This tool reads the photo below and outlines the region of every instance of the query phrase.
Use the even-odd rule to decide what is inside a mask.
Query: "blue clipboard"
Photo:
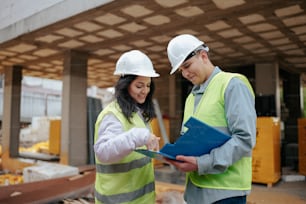
[[[170,143],[165,144],[159,151],[141,150],[136,150],[136,151],[152,158],[160,159],[161,161],[165,157],[171,159],[175,159],[177,155],[192,156],[200,156],[209,153],[213,149],[218,147],[222,145],[232,137],[230,136],[211,126],[210,126],[203,122],[193,117],[192,117],[183,125],[189,129],[185,133],[180,136],[176,142],[172,144]]]

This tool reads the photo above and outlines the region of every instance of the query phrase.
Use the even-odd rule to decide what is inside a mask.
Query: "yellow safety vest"
[[[119,204],[119,203],[130,204],[138,204],[142,203],[155,204],[155,194],[154,171],[153,165],[150,158],[136,152],[132,152],[116,163],[102,163],[96,158],[96,171],[95,194],[96,203]],[[131,119],[131,123],[129,123],[122,113],[118,103],[112,102],[98,116],[95,126],[95,142],[98,138],[98,130],[103,117],[107,114],[111,113],[118,118],[126,131],[134,127],[146,127],[145,123],[138,114],[134,114]],[[145,149],[145,146],[141,147]]]
[[[208,86],[203,95],[198,105],[196,110],[194,112],[194,101],[195,99],[192,93],[187,97],[185,106],[184,117],[184,123],[192,116],[208,124],[217,128],[226,128],[227,124],[224,107],[224,94],[230,80],[234,77],[238,77],[246,84],[250,91],[254,94],[252,88],[247,79],[247,78],[242,75],[238,74],[224,72],[220,72],[210,81]],[[249,157],[244,157],[242,158],[227,169],[224,173],[216,174],[199,175],[197,172],[191,172],[186,175],[189,180],[195,185],[199,187],[206,188],[218,189],[241,190],[247,190],[251,189],[252,165],[251,156]]]

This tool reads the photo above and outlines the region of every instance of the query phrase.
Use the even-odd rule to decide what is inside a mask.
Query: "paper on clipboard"
[[[136,151],[152,158],[164,160],[164,157],[176,160],[175,159],[177,155],[192,156],[198,156],[209,153],[213,149],[222,145],[232,137],[222,132],[215,128],[210,126],[195,118],[191,117],[185,124],[188,129],[184,134],[180,136],[176,142],[172,144],[168,143],[163,146],[160,151],[140,150],[142,151],[136,150]]]
[[[165,161],[165,158],[169,158],[170,159],[175,160],[175,157],[171,156],[172,155],[165,154],[159,151],[148,150],[142,149],[136,149],[135,151],[139,153],[143,154],[149,157],[160,160]]]

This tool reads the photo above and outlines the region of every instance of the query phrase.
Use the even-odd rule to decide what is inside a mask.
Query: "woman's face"
[[[130,95],[138,104],[142,104],[144,103],[147,96],[150,91],[151,78],[149,77],[148,77],[139,76],[135,78],[129,86],[128,89],[128,91]]]

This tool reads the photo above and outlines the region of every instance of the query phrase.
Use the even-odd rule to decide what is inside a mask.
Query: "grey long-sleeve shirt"
[[[244,156],[251,156],[252,150],[256,142],[256,120],[255,101],[253,95],[242,81],[237,78],[233,78],[229,83],[225,93],[225,109],[228,126],[228,132],[232,138],[226,143],[220,147],[213,150],[208,154],[197,157],[198,168],[198,172],[200,175],[209,174],[215,174],[224,172],[231,165]],[[200,203],[205,204],[209,204],[222,199],[230,197],[248,195],[251,191],[226,190],[214,189],[198,188],[189,181],[188,181],[185,193],[185,199],[188,204],[196,204]],[[221,72],[220,68],[216,67],[207,81],[199,86],[195,86],[192,90],[192,93],[195,94],[195,107],[197,106],[210,81],[217,73]]]

